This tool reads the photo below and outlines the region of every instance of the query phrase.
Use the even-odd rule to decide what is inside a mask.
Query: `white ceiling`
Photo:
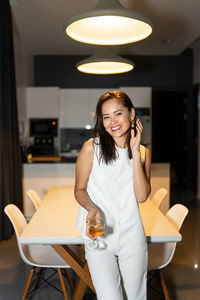
[[[10,0],[12,12],[13,13],[19,34],[23,42],[26,52],[33,55],[87,55],[94,54],[99,46],[85,44],[76,42],[66,36],[63,27],[63,23],[69,16],[92,9],[97,4],[98,0]],[[127,45],[119,46],[112,46],[112,48],[117,54],[138,55],[178,55],[197,41],[199,41],[200,33],[200,0],[120,0],[121,4],[127,9],[136,10],[149,16],[153,19],[156,24],[153,34],[146,40]]]

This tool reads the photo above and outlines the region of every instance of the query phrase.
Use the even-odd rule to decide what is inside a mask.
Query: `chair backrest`
[[[176,247],[176,243],[163,243],[161,244],[149,244],[149,264],[148,269],[150,270],[161,269],[168,265],[171,261],[173,257]],[[184,220],[188,213],[188,208],[181,204],[174,204],[168,211],[166,215],[168,219],[179,232],[180,230]]]
[[[22,249],[22,247],[19,241],[19,237],[24,230],[27,225],[26,219],[25,218],[23,214],[17,206],[13,204],[8,204],[4,209],[5,214],[7,215],[11,222],[15,231],[17,241],[19,252],[22,258],[25,262],[29,264],[29,262],[26,257],[24,253],[25,252],[27,247],[24,244],[24,249]]]
[[[4,209],[4,211],[9,218],[14,228],[17,239],[18,238],[24,230],[27,225],[27,224],[26,220],[24,216],[18,207],[13,204],[8,204]]]
[[[174,225],[175,228],[179,231],[182,225],[184,220],[188,213],[188,208],[181,204],[175,204],[169,209],[166,215],[166,216],[170,222]]]
[[[39,196],[33,189],[29,189],[27,192],[27,193],[33,204],[36,210],[38,209],[41,204],[41,200]]]
[[[189,211],[187,207],[181,204],[175,204],[169,209],[166,215],[166,216],[168,219],[179,232],[180,230],[182,225]],[[166,244],[165,252],[166,258],[168,254],[168,259],[167,259],[165,264],[163,267],[169,264],[173,257],[177,243],[170,243]]]
[[[155,193],[153,196],[151,200],[157,208],[159,208],[161,204],[168,192],[166,188],[159,188]]]

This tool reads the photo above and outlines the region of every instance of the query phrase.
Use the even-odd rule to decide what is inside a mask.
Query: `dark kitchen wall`
[[[113,88],[123,86],[149,86],[156,87],[191,86],[193,81],[193,53],[192,49],[188,49],[178,56],[123,56],[135,62],[135,69],[129,73],[110,75],[97,75],[85,74],[78,71],[75,68],[76,63],[83,59],[87,58],[89,56],[68,56],[70,55],[62,56],[55,55],[35,56],[34,59],[34,86],[58,86],[61,88]]]

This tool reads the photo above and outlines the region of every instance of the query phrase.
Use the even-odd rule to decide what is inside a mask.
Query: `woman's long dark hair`
[[[120,100],[123,105],[123,106],[128,108],[129,112],[131,112],[131,109],[134,108],[134,107],[129,97],[124,93],[120,91],[111,91],[102,95],[99,99],[96,106],[95,121],[94,135],[95,137],[99,136],[100,148],[100,161],[103,160],[107,164],[108,164],[117,159],[118,154],[117,153],[114,140],[110,134],[106,131],[103,125],[102,109],[102,105],[107,101],[114,98]],[[128,155],[131,160],[132,157],[132,153],[130,148],[131,128],[128,129],[127,135]]]

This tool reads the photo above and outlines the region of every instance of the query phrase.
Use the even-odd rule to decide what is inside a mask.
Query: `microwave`
[[[39,118],[33,118],[35,119],[30,119],[29,122],[30,136],[33,137],[56,137],[58,134],[58,119],[54,118],[55,119]]]

